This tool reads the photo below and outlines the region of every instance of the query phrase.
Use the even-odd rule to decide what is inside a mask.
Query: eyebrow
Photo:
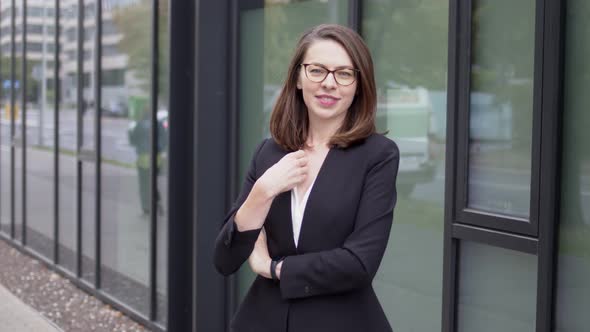
[[[345,69],[354,69],[354,67],[353,66],[349,66],[343,65],[345,66],[340,66],[334,67],[334,70]],[[325,65],[321,63],[315,62],[310,62],[310,64],[320,66],[325,68],[328,69],[328,66]]]

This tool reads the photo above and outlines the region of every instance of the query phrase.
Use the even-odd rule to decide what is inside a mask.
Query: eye
[[[352,78],[353,76],[353,75],[352,71],[346,70],[342,71],[338,71],[337,73],[339,77],[344,78]]]
[[[318,67],[310,67],[309,70],[310,73],[313,74],[323,74],[327,71],[325,69]]]

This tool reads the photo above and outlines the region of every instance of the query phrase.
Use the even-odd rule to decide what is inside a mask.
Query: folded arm
[[[393,211],[396,201],[396,195],[395,184],[399,161],[399,152],[396,146],[392,145],[370,169],[366,176],[360,203],[355,221],[354,229],[341,247],[330,250],[286,257],[279,267],[280,285],[283,298],[290,299],[345,292],[369,285],[372,281],[378,269],[386,248],[393,218]]]

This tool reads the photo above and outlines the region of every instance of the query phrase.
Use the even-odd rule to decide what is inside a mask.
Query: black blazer
[[[285,257],[281,272],[281,280],[277,282],[257,276],[231,323],[231,332],[380,332],[392,330],[372,288],[372,281],[378,269],[389,238],[396,198],[395,184],[399,161],[399,150],[394,142],[382,135],[374,134],[360,143],[345,149],[335,148],[330,149],[320,169],[305,208],[298,246],[295,247],[292,228],[290,191],[282,193],[274,199],[264,224],[267,234],[269,252],[272,258]],[[237,230],[234,220],[235,213],[245,200],[257,179],[270,167],[288,153],[271,139],[266,139],[256,149],[240,195],[228,215],[216,241],[214,262],[219,272],[226,276],[236,272],[251,254],[260,229],[241,232]]]

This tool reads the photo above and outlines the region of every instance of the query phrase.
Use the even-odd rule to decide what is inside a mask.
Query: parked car
[[[400,150],[400,161],[397,182],[397,192],[402,196],[409,196],[417,184],[433,182],[435,166],[432,154],[434,150],[432,146],[433,130],[433,113],[428,90],[420,87],[414,88],[399,86],[392,86],[387,89],[378,102],[376,121],[379,129],[388,131],[388,136],[396,142]]]
[[[123,117],[127,117],[129,113],[127,104],[122,101],[113,101],[115,100],[108,102],[108,105],[104,106],[101,108],[102,114],[106,116]]]

